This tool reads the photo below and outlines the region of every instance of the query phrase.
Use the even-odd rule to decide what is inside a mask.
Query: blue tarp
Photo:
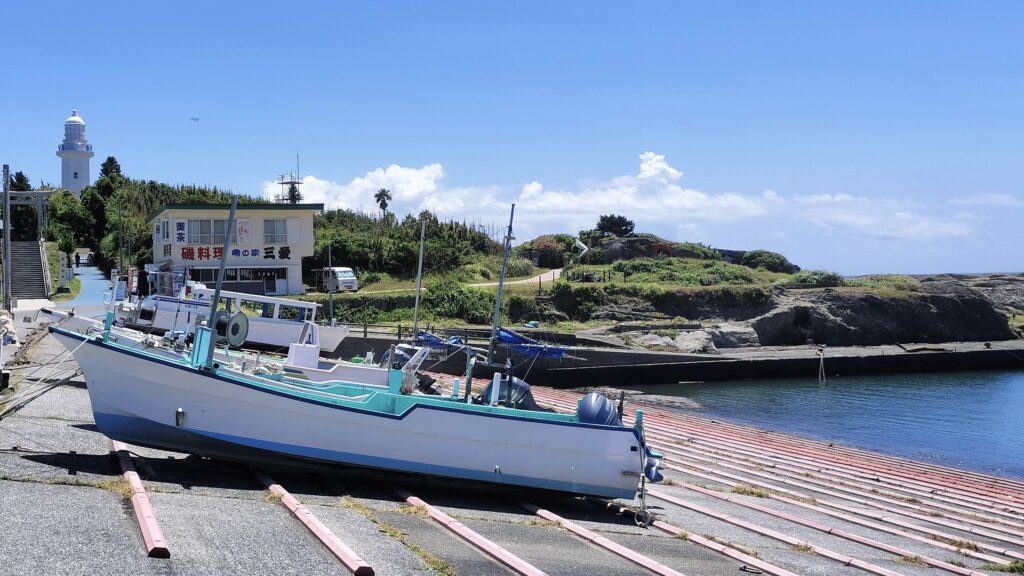
[[[546,344],[537,341],[507,329],[501,328],[498,332],[498,341],[507,346],[518,353],[530,356],[557,359],[564,357],[567,350],[563,347]]]
[[[444,338],[428,332],[420,330],[417,335],[416,340],[416,344],[426,346],[432,348],[446,349],[453,346],[461,348],[466,345],[460,336],[452,336]]]

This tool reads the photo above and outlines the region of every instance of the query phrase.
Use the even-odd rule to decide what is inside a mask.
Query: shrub
[[[593,248],[588,251],[579,259],[581,263],[588,264],[602,264],[605,260],[605,251],[600,248]]]
[[[644,273],[652,273],[660,267],[658,261],[652,258],[636,258],[631,260],[619,260],[612,264],[611,269],[621,273],[627,277],[637,274]]]
[[[508,299],[507,313],[510,319],[517,321],[530,319],[537,314],[536,300],[532,297],[528,297],[514,292]]]
[[[507,262],[506,273],[506,277],[519,277],[528,276],[533,273],[533,266],[530,260],[511,254]],[[479,275],[487,279],[498,277],[500,275],[502,260],[502,256],[491,256],[481,260]]]
[[[493,300],[487,292],[464,286],[459,282],[451,280],[443,280],[430,286],[422,298],[423,307],[440,317],[461,318],[472,323],[484,324],[489,321]]]
[[[573,292],[572,286],[567,282],[563,280],[557,280],[551,288],[551,296],[554,298],[572,296]]]
[[[843,278],[839,273],[822,270],[806,270],[798,273],[793,278],[792,283],[798,287],[837,287],[846,285]]]
[[[506,272],[506,277],[523,277],[532,275],[534,269],[531,261],[525,258],[515,257],[510,256],[507,263]]]
[[[381,278],[380,273],[376,272],[368,272],[359,274],[359,280],[360,286],[365,286],[380,282]]]
[[[868,288],[887,288],[898,291],[916,292],[920,290],[920,281],[914,278],[908,276],[895,274],[884,274],[880,275],[870,275],[853,278],[846,282],[846,286]]]
[[[750,268],[761,268],[772,272],[791,273],[798,271],[798,267],[789,262],[785,257],[777,253],[765,250],[754,250],[745,253],[741,260],[740,264]]]
[[[673,250],[676,255],[708,260],[721,260],[722,256],[718,251],[708,246],[698,243],[686,242],[684,243],[677,243],[673,245]]]

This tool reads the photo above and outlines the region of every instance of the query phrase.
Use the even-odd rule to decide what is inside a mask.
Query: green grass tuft
[[[770,494],[765,490],[754,486],[741,484],[732,487],[730,491],[733,493],[744,495],[753,496],[760,498],[769,498]]]
[[[1006,564],[1001,564],[991,563],[983,565],[980,569],[1007,573],[1020,574],[1024,574],[1024,561],[1020,560],[1014,560]]]

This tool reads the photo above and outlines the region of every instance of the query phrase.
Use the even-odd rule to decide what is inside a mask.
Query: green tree
[[[91,246],[95,244],[93,217],[74,194],[65,189],[54,194],[50,197],[47,209],[48,229],[47,236],[60,244],[60,250],[70,254],[77,246]]]
[[[106,233],[107,220],[106,215],[106,200],[100,194],[94,186],[86,186],[81,192],[81,197],[80,202],[84,210],[89,214],[91,225],[89,234],[83,237],[88,239],[84,245],[93,249],[94,251],[98,249],[98,242]]]
[[[10,178],[10,189],[12,192],[21,191],[31,191],[32,187],[28,178],[23,172],[17,170]]]
[[[29,205],[12,205],[10,220],[12,239],[17,241],[32,240],[38,237],[38,216],[35,206]],[[10,178],[10,192],[32,191],[32,187],[29,178],[22,172],[17,170]]]
[[[377,202],[382,212],[382,219],[386,216],[389,203],[392,199],[392,195],[391,191],[385,188],[379,188],[374,197],[375,201]]]
[[[597,224],[596,229],[600,232],[608,234],[617,237],[627,237],[632,236],[634,229],[634,222],[623,216],[611,214],[612,215],[601,215]]]
[[[302,202],[303,197],[297,185],[298,184],[293,183],[289,185],[286,198],[288,203],[293,205]]]
[[[122,176],[121,167],[116,158],[112,156],[108,156],[106,160],[101,164],[100,171],[100,177],[108,177],[114,175]]]

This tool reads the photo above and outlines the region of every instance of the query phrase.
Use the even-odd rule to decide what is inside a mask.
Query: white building
[[[235,232],[227,257],[223,289],[228,290],[267,295],[302,294],[301,262],[303,257],[312,256],[314,243],[313,215],[323,209],[323,204],[251,204],[237,206]],[[153,232],[154,264],[167,271],[185,271],[190,279],[210,284],[215,282],[223,249],[225,229],[229,208],[228,204],[167,204],[149,219]]]
[[[58,146],[57,156],[61,158],[62,164],[62,188],[69,190],[78,196],[83,188],[91,183],[90,174],[90,160],[94,155],[92,148],[87,141],[85,131],[85,121],[78,115],[77,110],[73,110],[71,116],[66,119],[64,127],[65,131],[63,142]]]

